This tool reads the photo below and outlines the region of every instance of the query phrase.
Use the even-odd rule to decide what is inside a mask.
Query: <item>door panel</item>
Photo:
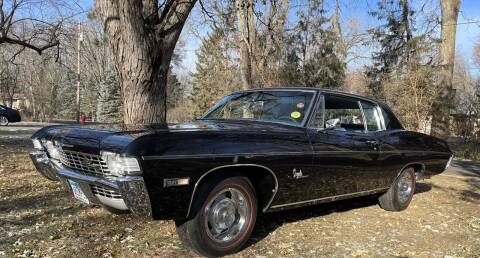
[[[376,138],[366,134],[360,135],[349,132],[332,131],[320,132],[314,131],[310,133],[313,150],[315,173],[315,184],[316,188],[314,190],[316,198],[345,194],[375,189],[381,186],[378,181],[379,165],[379,152],[372,147],[372,142]]]

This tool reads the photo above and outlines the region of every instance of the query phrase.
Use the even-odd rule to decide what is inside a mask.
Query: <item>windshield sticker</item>
[[[295,119],[297,119],[301,117],[301,113],[297,111],[295,111],[291,113],[291,117]]]
[[[298,103],[297,103],[296,107],[299,109],[303,109],[305,106],[306,105],[302,102]]]

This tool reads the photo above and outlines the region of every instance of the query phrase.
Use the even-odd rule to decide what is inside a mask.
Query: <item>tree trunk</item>
[[[249,51],[249,42],[247,36],[247,22],[245,14],[245,0],[236,0],[236,7],[238,28],[239,32],[238,37],[238,41],[240,49],[240,73],[242,85],[242,89],[246,90],[251,88],[252,82],[252,72],[251,57]]]
[[[401,0],[402,10],[402,20],[403,24],[406,34],[406,38],[405,40],[406,44],[406,48],[408,52],[407,51],[406,56],[407,66],[410,59],[410,57],[411,53],[409,44],[412,37],[412,34],[409,19],[410,15],[409,13],[410,11],[408,3],[408,0]]]
[[[454,67],[455,53],[456,26],[460,4],[460,0],[440,0],[442,17],[441,32],[441,46],[440,50],[441,62],[440,67],[437,97],[432,108],[432,119],[431,134],[435,136],[444,138],[448,137],[450,133],[449,126],[450,111],[453,106],[453,101],[455,94],[452,84]]]
[[[196,0],[171,0],[159,11],[159,0],[145,0],[141,1],[135,0],[96,0],[97,11],[102,20],[112,51],[114,61],[119,77],[124,109],[124,124],[126,129],[134,129],[142,127],[166,127],[166,95],[167,75],[170,65],[173,52],[185,22]]]

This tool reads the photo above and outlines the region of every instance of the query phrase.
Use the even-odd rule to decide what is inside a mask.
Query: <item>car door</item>
[[[313,164],[315,168],[314,182],[315,186],[314,195],[318,198],[341,195],[375,189],[378,185],[378,175],[380,171],[379,152],[375,132],[369,132],[361,100],[351,97],[326,93],[320,101],[315,114],[309,126],[309,135],[313,150]]]

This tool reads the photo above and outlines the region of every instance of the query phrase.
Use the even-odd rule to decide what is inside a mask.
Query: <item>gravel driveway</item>
[[[455,167],[443,174],[419,183],[412,203],[406,211],[394,213],[385,211],[379,208],[374,197],[366,197],[269,214],[260,217],[247,248],[234,256],[241,257],[385,257],[480,257],[480,164],[476,162],[454,161]],[[93,208],[76,202],[59,184],[45,180],[36,173],[27,155],[30,145],[28,137],[36,127],[31,125],[30,129],[9,131],[0,128],[0,257],[163,257],[196,256],[183,247],[175,232],[174,222],[168,221],[148,221],[129,215],[113,215],[99,208]]]

